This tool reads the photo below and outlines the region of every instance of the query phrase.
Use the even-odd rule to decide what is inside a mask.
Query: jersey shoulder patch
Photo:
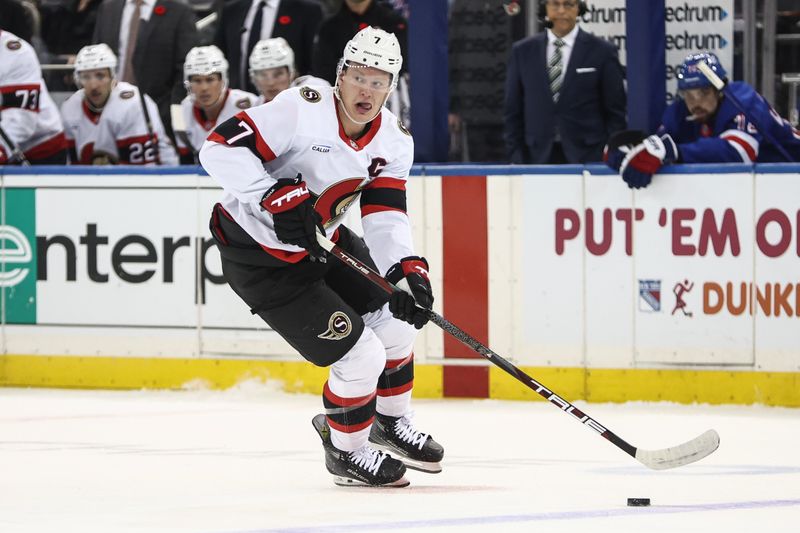
[[[235,106],[240,109],[247,109],[251,107],[251,103],[249,99],[247,98],[243,98],[235,102]]]
[[[126,100],[131,98],[135,95],[134,91],[130,90],[124,90],[126,91],[121,91],[119,95],[121,99],[122,99]]]
[[[321,94],[316,90],[307,86],[305,86],[300,89],[300,94],[303,99],[311,103],[316,103],[322,100]]]
[[[397,119],[397,124],[400,131],[406,135],[411,136],[411,135],[410,131],[406,128],[404,124],[400,118]]]
[[[18,40],[12,40],[8,42],[7,42],[6,46],[9,50],[14,51],[19,50],[22,46],[21,42]]]

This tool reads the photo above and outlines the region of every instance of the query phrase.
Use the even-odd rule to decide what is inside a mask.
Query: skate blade
[[[408,469],[434,474],[442,472],[441,462],[428,462],[416,460],[408,457],[401,453],[400,450],[370,441],[371,446],[375,449],[383,451],[403,462]]]
[[[333,478],[335,484],[339,486],[352,487],[363,487],[386,488],[402,488],[411,484],[404,476],[393,482],[381,485],[372,485],[355,479],[342,476],[334,475]]]

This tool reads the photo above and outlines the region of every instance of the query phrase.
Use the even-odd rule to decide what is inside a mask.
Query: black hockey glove
[[[424,309],[430,309],[433,303],[433,296],[430,282],[428,276],[428,263],[423,257],[411,256],[402,259],[388,270],[385,279],[400,289],[391,294],[389,302],[389,308],[394,317],[414,325],[416,329],[420,329],[429,321],[428,316]]]
[[[610,136],[603,152],[603,160],[609,167],[618,172],[623,161],[628,152],[635,146],[641,143],[647,136],[640,130],[623,130],[615,133]]]
[[[282,242],[299,246],[308,251],[309,255],[313,258],[324,260],[325,252],[317,241],[316,235],[317,229],[324,234],[321,216],[315,211],[309,191],[300,173],[294,179],[282,178],[265,193],[260,203],[263,209],[272,214],[276,236]]]

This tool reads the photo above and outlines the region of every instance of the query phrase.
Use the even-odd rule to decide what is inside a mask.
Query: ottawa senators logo
[[[352,324],[349,317],[344,313],[340,311],[336,311],[330,316],[328,323],[328,329],[323,333],[317,336],[318,338],[335,341],[346,338],[352,332]]]
[[[120,94],[120,98],[123,99],[129,99],[133,97],[134,95],[134,91],[122,91]]]
[[[305,86],[300,89],[300,95],[307,101],[311,103],[316,103],[321,100],[321,96],[319,92],[309,87]]]
[[[6,46],[10,50],[15,51],[20,49],[22,45],[20,41],[16,40],[13,40],[8,42]]]
[[[409,136],[411,136],[411,135],[410,131],[406,128],[401,119],[398,118],[398,127],[400,131]]]
[[[246,97],[235,102],[235,106],[240,109],[247,109],[251,106],[250,102]]]

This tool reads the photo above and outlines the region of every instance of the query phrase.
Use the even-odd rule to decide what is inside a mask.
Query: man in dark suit
[[[623,84],[623,72],[616,49],[612,44],[581,30],[577,25],[578,15],[586,9],[585,4],[576,0],[545,0],[540,6],[540,13],[545,19],[547,31],[514,44],[507,70],[505,109],[505,139],[510,162],[539,164],[556,163],[581,163],[602,160],[602,151],[610,134],[626,128],[626,97]]]
[[[104,0],[98,10],[93,43],[107,43],[120,59],[120,79],[132,82],[153,99],[158,106],[162,121],[171,134],[169,107],[173,103],[178,103],[187,95],[183,83],[183,62],[188,51],[197,44],[197,33],[194,14],[189,6],[177,0]],[[131,28],[136,34],[135,44],[130,43]],[[138,11],[140,17],[138,23],[132,20]],[[121,48],[129,53],[120,54]]]
[[[284,37],[294,52],[296,69],[300,76],[310,73],[313,45],[317,30],[322,19],[322,8],[316,0],[235,0],[225,4],[217,29],[215,43],[225,55],[230,65],[230,86],[257,94],[258,90],[253,85],[248,75],[247,62],[251,52],[257,42],[262,39]]]

